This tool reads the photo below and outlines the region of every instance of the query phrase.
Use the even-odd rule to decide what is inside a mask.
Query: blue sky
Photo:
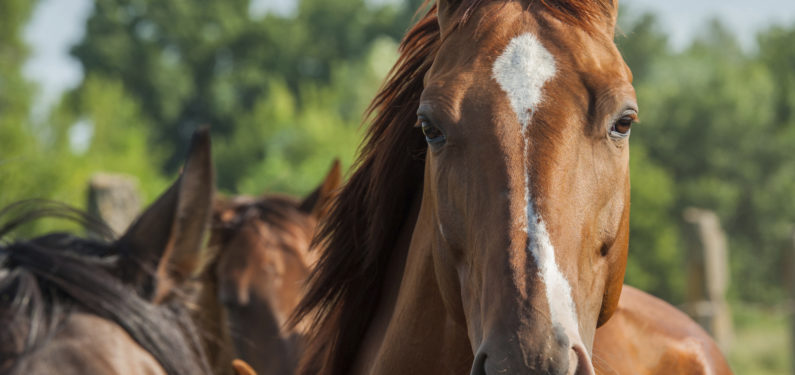
[[[92,10],[92,0],[41,0],[32,20],[26,27],[25,39],[32,47],[32,55],[25,68],[25,75],[39,85],[41,89],[33,113],[43,113],[56,101],[62,92],[76,86],[83,79],[80,65],[68,55],[69,48],[84,36],[84,23]],[[773,24],[795,24],[795,0],[620,0],[631,12],[653,11],[659,15],[664,28],[671,36],[671,43],[677,48],[683,48],[701,30],[709,19],[716,17],[721,18],[739,38],[744,46],[752,46],[755,31]],[[251,7],[253,13],[275,12],[288,13],[295,9],[295,0],[254,0]],[[368,0],[375,3],[393,2],[398,0]]]

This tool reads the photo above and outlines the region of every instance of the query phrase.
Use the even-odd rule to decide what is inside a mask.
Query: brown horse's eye
[[[442,131],[437,127],[433,125],[430,121],[424,118],[419,119],[422,131],[425,137],[427,143],[433,146],[439,146],[443,144],[446,140],[446,138]]]
[[[610,135],[616,138],[625,138],[629,136],[631,128],[631,125],[636,121],[634,116],[625,115],[615,121],[610,130]]]

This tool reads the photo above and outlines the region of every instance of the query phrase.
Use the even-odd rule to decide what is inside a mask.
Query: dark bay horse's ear
[[[323,181],[320,185],[301,202],[300,207],[301,210],[312,215],[317,219],[324,217],[329,208],[329,204],[333,199],[337,189],[340,187],[342,179],[341,167],[338,159],[335,159],[331,167]]]
[[[162,301],[176,287],[197,272],[202,263],[200,255],[211,212],[214,189],[214,171],[212,167],[209,131],[205,128],[194,132],[187,160],[180,176],[167,191],[163,194],[140,215],[116,244],[121,254],[120,269],[123,280],[136,287],[144,297],[157,302]]]

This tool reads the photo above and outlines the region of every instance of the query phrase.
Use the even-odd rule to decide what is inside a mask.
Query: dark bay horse
[[[301,327],[286,329],[284,324],[303,295],[304,282],[314,264],[315,253],[308,250],[318,221],[326,214],[327,207],[342,179],[340,164],[336,160],[324,179],[316,189],[301,201],[285,195],[269,194],[257,197],[243,196],[217,197],[213,209],[209,247],[215,256],[201,279],[202,296],[196,302],[202,323],[219,340],[209,343],[208,352],[214,354],[213,363],[220,364],[217,373],[228,371],[227,362],[236,355],[248,362],[259,375],[285,375],[294,373],[301,347]]]
[[[320,230],[318,241],[325,247],[295,318],[314,317],[301,371],[305,374],[461,374],[535,373],[544,374],[592,374],[591,352],[596,328],[608,320],[618,304],[626,261],[629,227],[629,132],[638,114],[630,72],[612,41],[618,5],[610,1],[535,0],[531,1],[441,0],[405,36],[397,65],[371,106],[373,117],[356,169]]]
[[[615,374],[638,374],[661,375],[673,374],[692,375],[723,375],[732,373],[725,358],[712,338],[692,319],[666,302],[632,287],[624,285],[618,306],[610,320],[597,329],[594,344],[594,363],[597,373],[606,375]]]
[[[198,266],[193,260],[202,247],[204,233],[210,217],[213,188],[213,171],[210,159],[209,133],[201,131],[195,135],[184,171],[177,181],[135,221],[119,239],[113,242],[80,238],[66,233],[54,233],[26,240],[9,240],[12,230],[39,217],[56,216],[85,217],[54,203],[33,205],[17,204],[4,211],[0,234],[4,240],[0,245],[0,326],[0,374],[210,374],[210,368],[200,344],[200,337],[183,302],[181,287]]]

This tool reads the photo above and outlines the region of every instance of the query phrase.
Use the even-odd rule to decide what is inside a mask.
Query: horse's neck
[[[398,294],[403,277],[409,245],[419,205],[415,203],[411,210],[392,251],[382,290],[379,304],[365,335],[359,347],[359,352],[353,367],[352,374],[365,374],[369,373],[381,347],[387,329],[393,316]]]
[[[465,328],[453,322],[446,313],[436,282],[428,234],[414,233],[414,228],[431,227],[422,222],[423,218],[419,218],[420,202],[414,202],[408,219],[404,224],[395,246],[385,278],[380,302],[361,345],[354,366],[353,374],[428,374],[465,373],[471,365],[472,356]]]
[[[215,374],[233,374],[231,363],[234,358],[243,358],[250,365],[257,369],[259,375],[281,374],[292,373],[296,364],[296,352],[301,338],[295,334],[282,337],[279,320],[269,306],[254,305],[261,300],[255,299],[247,306],[239,309],[227,310],[218,299],[219,287],[217,277],[213,272],[206,272],[201,278],[201,290],[195,303],[200,308],[195,314],[195,320],[201,331],[203,345]],[[214,264],[209,270],[215,269]]]
[[[274,311],[264,299],[251,299],[248,305],[227,310],[234,337],[235,347],[238,355],[256,370],[259,375],[277,375],[293,373],[296,365],[296,354],[299,338],[283,332]]]

